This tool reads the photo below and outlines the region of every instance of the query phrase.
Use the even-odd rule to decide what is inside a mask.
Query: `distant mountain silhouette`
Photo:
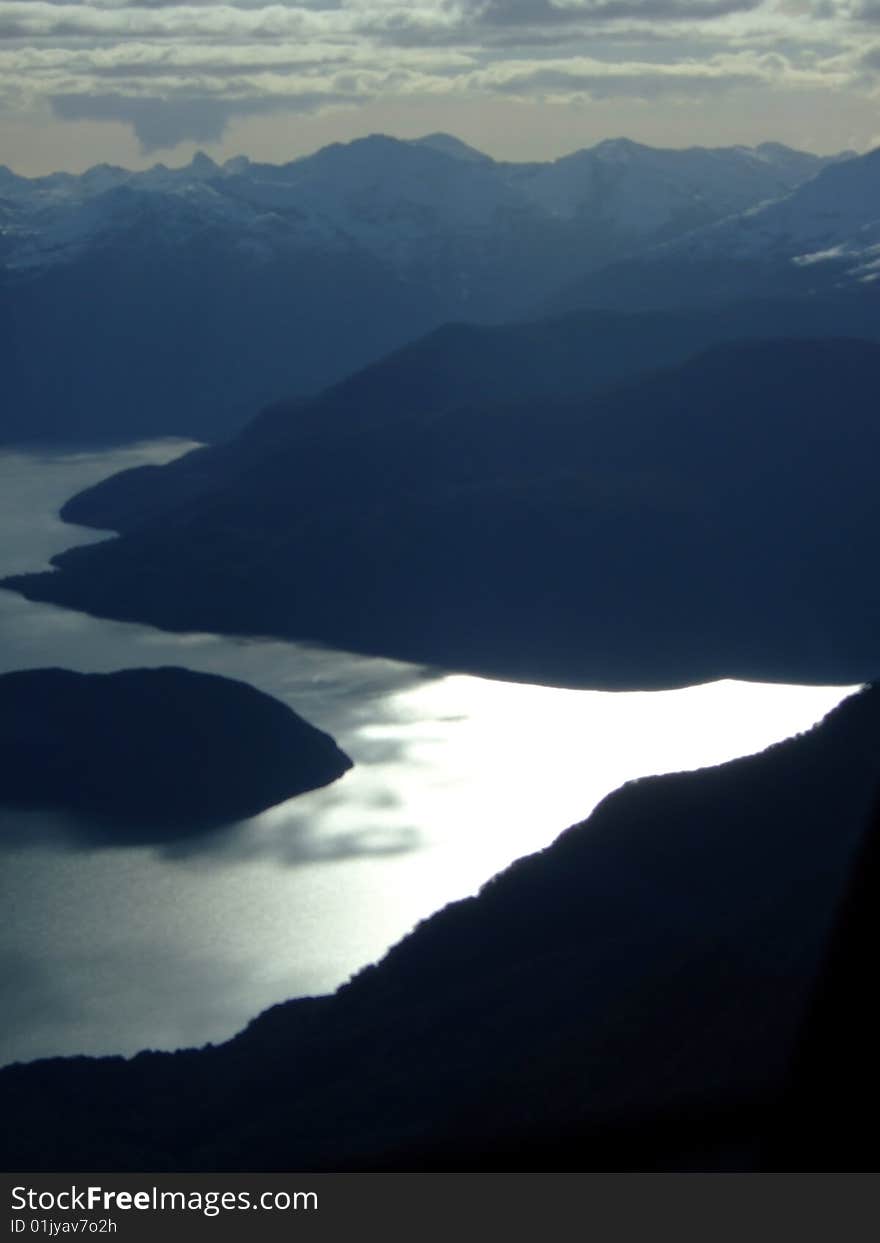
[[[787,192],[825,167],[828,159],[779,148],[661,151],[618,140],[545,164],[499,164],[445,134],[411,142],[373,135],[278,166],[236,159],[220,167],[202,154],[185,168],[135,171],[106,167],[30,180],[0,169],[0,368],[4,377],[0,441],[118,442],[173,433],[212,441],[230,435],[267,401],[312,393],[447,320],[496,321],[520,317],[573,275]]]
[[[430,384],[423,358],[434,353],[442,334],[304,406],[267,412],[237,443],[109,483],[67,509],[69,517],[129,527],[122,539],[72,549],[55,559],[56,571],[4,580],[29,597],[168,628],[273,634],[531,681],[605,687],[670,686],[722,676],[850,682],[869,680],[878,671],[880,596],[871,566],[876,532],[876,459],[880,434],[871,399],[880,365],[880,346],[860,340],[756,341],[717,347],[672,369],[584,398],[458,403],[460,378]],[[525,345],[513,373],[523,377],[536,357]],[[522,390],[539,394],[545,378],[539,369]]]
[[[760,1169],[771,1133],[779,1140],[772,1168],[789,1168],[790,1084],[796,1048],[806,1039],[836,907],[845,926],[851,906],[839,901],[870,818],[880,776],[880,691],[871,689],[847,700],[814,730],[754,756],[705,771],[640,780],[610,795],[585,823],[567,830],[552,846],[511,866],[473,897],[438,912],[334,996],[275,1006],[226,1045],[172,1054],[144,1053],[133,1059],[60,1058],[0,1071],[4,1131],[0,1159],[6,1170],[729,1169]],[[859,1111],[875,1118],[879,1095],[875,1053],[859,1044],[856,1027],[872,1008],[869,972],[857,1011],[846,1013]],[[844,1148],[855,1169],[876,1169],[876,1127]],[[800,1145],[797,1168],[820,1169],[837,1137],[826,1136],[821,1146]],[[838,1068],[822,1058],[812,1067],[812,1088],[828,1095]]]
[[[109,845],[163,842],[250,816],[295,795],[331,783],[352,766],[330,737],[306,723],[285,705],[244,683],[178,668],[124,670],[108,674],[83,674],[61,669],[33,669],[0,675],[0,806],[60,809],[75,818],[69,830],[74,839]]]

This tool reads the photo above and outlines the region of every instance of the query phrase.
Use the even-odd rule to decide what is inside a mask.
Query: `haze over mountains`
[[[68,519],[124,532],[124,539],[64,553],[55,572],[6,581],[32,598],[167,627],[295,637],[487,674],[568,685],[615,687],[664,686],[723,676],[852,683],[878,676],[880,603],[868,565],[875,531],[877,426],[870,399],[880,359],[880,297],[871,264],[880,205],[880,153],[829,163],[784,198],[749,209],[583,278],[582,289],[618,288],[622,304],[659,303],[653,310],[586,310],[508,325],[446,325],[308,399],[270,405],[230,442],[109,481],[65,508]],[[449,166],[447,201],[454,201],[459,172],[508,193],[515,174],[446,139],[416,144],[375,139],[327,150],[280,171],[292,184],[364,187],[372,169],[374,200],[401,203],[402,185],[439,195],[439,182],[395,181],[388,172]],[[613,142],[567,161],[601,185],[610,165],[629,194],[635,178],[675,164],[754,170],[755,163],[805,173],[801,158],[783,150],[665,153]],[[532,188],[554,186],[555,211],[573,227],[595,232],[597,216],[563,205],[558,179],[561,163],[513,171]],[[399,264],[417,230],[410,215],[381,233],[381,213],[368,219],[375,245],[399,241]],[[645,220],[674,219],[656,185],[647,187]],[[621,219],[633,208],[629,199],[609,197]],[[332,315],[349,305],[334,289]]]
[[[577,307],[668,307],[718,304],[741,297],[810,295],[868,285],[880,277],[880,147],[867,155],[828,166],[787,196],[758,205],[653,248],[637,260],[624,260],[586,278],[578,278],[547,304],[556,311]]]
[[[673,368],[582,398],[511,400],[501,362],[501,399],[444,404],[442,383],[435,390],[409,350],[310,404],[271,411],[232,444],[112,480],[68,507],[67,517],[126,529],[123,538],[72,549],[55,559],[56,570],[3,581],[29,597],[168,628],[281,635],[526,681],[601,687],[671,686],[723,676],[848,683],[869,679],[880,665],[878,580],[866,572],[876,537],[878,425],[871,395],[880,366],[880,345],[858,339],[748,341],[716,347]]]
[[[548,164],[500,164],[444,134],[409,143],[376,134],[278,167],[234,159],[220,167],[201,154],[187,168],[133,173],[107,166],[28,181],[0,168],[0,358],[6,379],[0,441],[126,440],[162,433],[218,439],[241,425],[268,401],[315,391],[446,320],[495,321],[531,316],[577,276],[789,193],[834,161],[768,143],[756,148],[658,150],[615,139]]]
[[[131,174],[111,168],[29,182],[1,172],[0,350],[8,389],[3,439],[83,442],[171,432],[221,440],[165,466],[129,471],[69,501],[63,517],[122,534],[57,556],[53,570],[2,581],[29,598],[174,630],[281,636],[495,676],[562,685],[644,689],[726,677],[851,684],[880,676],[880,587],[876,576],[880,258],[880,154],[825,161],[775,146],[661,153],[618,139],[548,165],[500,165],[444,134],[411,143],[374,136],[280,167],[196,158],[188,169]],[[544,854],[519,863],[472,900],[440,913],[337,995],[271,1011],[223,1049],[120,1061],[45,1064],[4,1074],[19,1160],[31,1168],[400,1168],[407,1163],[506,1166],[518,1137],[537,1163],[632,1169],[639,1131],[657,1161],[686,1161],[715,1125],[719,1144],[756,1141],[766,1129],[825,948],[831,915],[877,788],[878,691],[853,698],[816,733],[725,769],[628,786]],[[92,1108],[69,1129],[57,1113],[85,1098]],[[670,1140],[671,1116],[695,1129]]]
[[[30,597],[165,626],[297,637],[475,671],[572,685],[659,686],[724,675],[852,682],[877,676],[877,601],[871,577],[858,573],[873,531],[876,428],[867,399],[876,372],[880,301],[870,265],[880,197],[876,154],[829,163],[792,192],[583,278],[583,287],[599,289],[622,273],[620,302],[664,304],[648,311],[594,309],[510,325],[447,325],[305,401],[272,404],[227,444],[112,480],[66,506],[65,518],[126,533],[121,541],[73,550],[57,560],[60,572],[9,580]],[[598,217],[561,194],[560,185],[612,185],[631,194],[637,173],[647,183],[643,223],[670,228],[675,215],[651,178],[679,163],[680,188],[711,166],[728,194],[731,169],[766,167],[804,176],[804,160],[783,149],[659,153],[618,141],[548,166],[502,167],[446,138],[412,144],[377,138],[324,152],[256,179],[248,193],[280,202],[293,186],[304,202],[349,187],[336,214],[372,190],[373,203],[435,202],[491,205],[484,226],[517,179],[571,226],[596,234]],[[376,261],[410,262],[424,218],[375,211],[362,224]],[[222,172],[198,159],[192,169],[159,177],[174,184],[242,196],[240,164]],[[622,220],[633,211],[629,198],[605,196]],[[335,319],[350,306],[335,288],[327,310]],[[744,297],[724,303],[723,270]],[[701,289],[714,305],[675,308]],[[445,182],[424,180],[444,160]]]

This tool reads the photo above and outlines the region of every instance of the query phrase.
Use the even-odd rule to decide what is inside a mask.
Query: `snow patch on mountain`
[[[129,235],[178,246],[208,232],[227,236],[229,245],[262,261],[272,254],[306,249],[357,250],[398,268],[405,279],[414,264],[461,268],[462,289],[472,283],[472,268],[502,246],[570,249],[576,262],[597,263],[606,250],[652,244],[785,194],[824,168],[829,161],[770,143],[754,148],[659,150],[618,138],[548,163],[501,164],[446,133],[405,141],[375,134],[277,166],[237,157],[220,166],[201,151],[182,169],[159,164],[141,173],[101,164],[80,175],[63,173],[28,180],[0,166],[0,250],[6,267],[23,273],[70,260],[90,249]]]
[[[664,245],[655,252],[658,258],[696,261],[733,260],[788,263],[803,267],[857,260],[847,270],[848,275],[857,276],[872,269],[873,257],[880,245],[880,148],[868,154],[827,166],[814,177],[778,200],[762,203]]]

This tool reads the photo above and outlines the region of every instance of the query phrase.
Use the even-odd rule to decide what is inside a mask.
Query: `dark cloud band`
[[[309,113],[329,104],[356,102],[353,96],[315,92],[305,92],[298,94],[239,99],[204,96],[181,96],[168,99],[159,97],[129,97],[122,94],[60,94],[52,97],[50,103],[54,115],[62,120],[122,122],[132,127],[144,152],[170,148],[187,141],[209,144],[220,141],[229,122],[237,116],[262,115],[282,112]]]

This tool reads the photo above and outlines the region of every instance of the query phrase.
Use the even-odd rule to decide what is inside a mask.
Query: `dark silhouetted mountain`
[[[333,782],[352,766],[330,737],[306,723],[285,705],[244,683],[178,668],[126,670],[109,674],[83,674],[61,669],[27,670],[0,675],[0,804],[24,808],[54,808],[71,814],[70,835],[93,844],[129,845],[135,842],[164,842],[249,816],[295,795]]]
[[[268,401],[314,392],[447,320],[495,321],[520,316],[573,275],[788,191],[824,167],[828,160],[779,148],[659,151],[618,140],[547,164],[509,165],[482,156],[446,134],[410,142],[374,135],[278,167],[235,158],[221,168],[202,155],[182,170],[158,166],[140,174],[100,165],[79,177],[65,174],[30,181],[0,169],[0,357],[5,386],[0,441],[124,441],[150,435],[177,434],[212,440],[228,435]]]
[[[872,565],[877,513],[875,464],[880,434],[871,399],[880,365],[880,346],[860,340],[748,342],[723,346],[623,387],[582,399],[456,404],[454,379],[449,404],[430,398],[424,365],[374,370],[316,403],[267,413],[233,448],[195,455],[178,465],[132,476],[70,510],[120,522],[130,484],[134,510],[123,538],[72,549],[55,559],[56,571],[4,580],[29,597],[168,628],[273,634],[531,681],[606,687],[669,686],[724,676],[846,682],[869,680],[878,668],[880,597]],[[387,394],[389,374],[401,383],[394,403],[369,401],[370,384]],[[167,480],[168,509],[155,501]]]
[[[844,336],[880,340],[880,305],[873,288],[834,297],[744,302],[710,310],[633,313],[584,311],[537,321],[491,326],[448,324],[349,377],[308,403],[287,401],[267,408],[229,443],[199,449],[163,468],[144,466],[115,475],[71,499],[61,511],[66,521],[103,529],[130,530],[158,514],[194,501],[203,492],[229,490],[241,474],[258,468],[268,454],[297,445],[300,417],[323,421],[334,435],[345,436],[377,424],[389,436],[392,425],[476,402],[582,397],[647,371],[678,364],[710,346],[744,338],[816,338]]]
[[[880,799],[855,859],[850,879],[839,908],[826,955],[795,1050],[789,1077],[764,1147],[763,1164],[770,1169],[819,1169],[827,1171],[876,1171],[880,1150],[875,1124],[880,1103],[880,1075],[877,1058],[880,1022],[871,982],[875,975],[880,932]]]
[[[545,311],[556,312],[586,307],[637,310],[719,304],[740,298],[806,296],[874,283],[880,270],[880,148],[865,155],[830,165],[787,195],[749,208],[602,269],[578,277],[545,304]]]
[[[566,831],[550,848],[516,863],[472,897],[441,910],[332,997],[295,1001],[270,1009],[224,1046],[124,1059],[56,1059],[0,1071],[5,1137],[0,1157],[6,1170],[735,1169],[757,1168],[763,1140],[775,1123],[838,906],[880,779],[880,692],[873,689],[849,699],[811,732],[720,768],[635,781],[608,797],[586,822]],[[876,1119],[878,1080],[874,1057],[862,1063],[861,1098],[851,1108]],[[874,1128],[861,1132],[857,1169],[875,1169],[877,1142]],[[863,1010],[870,1005],[870,974],[864,981]]]

